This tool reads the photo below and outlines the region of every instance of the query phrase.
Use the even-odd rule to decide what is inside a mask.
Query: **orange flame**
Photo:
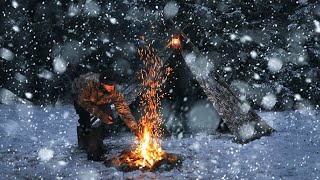
[[[160,107],[160,101],[163,96],[162,90],[162,86],[167,79],[167,76],[171,73],[172,69],[168,67],[166,68],[164,74],[162,71],[163,63],[159,57],[154,55],[154,48],[149,45],[147,50],[141,49],[137,50],[140,56],[140,59],[147,68],[147,70],[141,70],[140,75],[145,92],[141,94],[141,100],[140,104],[144,107],[144,115],[140,121],[140,143],[133,152],[135,157],[127,160],[132,163],[141,168],[146,167],[150,168],[157,162],[163,159],[166,152],[162,149],[161,144],[161,138],[163,134],[163,130],[160,128],[162,119],[162,115],[158,111],[158,107]]]

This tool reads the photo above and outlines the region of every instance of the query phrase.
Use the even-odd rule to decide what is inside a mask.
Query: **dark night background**
[[[0,103],[6,104],[6,97],[12,97],[21,101],[26,100],[38,105],[70,102],[70,84],[75,77],[89,71],[98,72],[108,69],[114,69],[123,83],[127,82],[141,67],[137,50],[141,43],[139,37],[147,34],[151,20],[153,24],[165,27],[170,26],[169,21],[173,21],[177,26],[182,27],[191,40],[214,64],[214,70],[224,77],[255,109],[268,110],[288,110],[306,107],[315,108],[319,106],[320,90],[319,79],[320,51],[319,47],[320,35],[320,5],[317,1],[307,0],[295,1],[291,0],[271,1],[258,0],[188,1],[143,1],[135,0],[113,1],[89,0],[54,0],[50,1],[30,0],[26,1],[18,0],[0,0],[0,14],[0,56]],[[171,92],[171,98],[167,97],[166,102],[179,114],[188,111],[188,106],[202,99],[206,100],[205,95],[198,85],[190,71],[185,67],[183,58],[177,54],[169,59],[168,63],[174,70],[174,74],[170,78],[171,82],[165,90]],[[264,97],[270,98],[277,103],[270,106],[264,106],[262,102]]]

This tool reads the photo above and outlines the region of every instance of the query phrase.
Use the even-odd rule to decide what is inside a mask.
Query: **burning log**
[[[139,157],[134,151],[127,149],[123,151],[119,157],[112,158],[111,160],[107,160],[105,163],[106,166],[112,166],[116,168],[117,170],[127,172],[136,170],[149,171],[168,171],[175,167],[180,167],[182,163],[182,158],[180,155],[168,153],[164,153],[159,161],[155,162],[152,166],[148,167],[139,165],[139,162],[143,161],[143,158]]]

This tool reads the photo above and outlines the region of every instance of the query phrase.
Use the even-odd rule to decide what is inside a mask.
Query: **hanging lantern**
[[[181,48],[181,44],[179,35],[174,35],[171,41],[171,44],[172,48],[177,49]]]

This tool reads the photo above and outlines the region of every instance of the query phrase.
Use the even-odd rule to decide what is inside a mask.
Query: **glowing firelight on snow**
[[[140,168],[145,168],[143,167],[151,168],[154,164],[163,159],[166,153],[161,147],[161,138],[163,134],[163,131],[160,126],[161,125],[162,117],[158,111],[158,107],[160,107],[160,101],[164,94],[161,89],[164,81],[166,81],[168,76],[173,70],[169,67],[163,70],[163,64],[160,58],[154,54],[154,48],[149,45],[147,49],[139,49],[138,52],[140,56],[140,59],[147,68],[146,70],[141,70],[140,75],[144,89],[144,91],[141,95],[141,101],[140,103],[143,108],[144,115],[140,121],[140,136],[139,143],[136,148],[133,152],[133,157],[129,157],[126,159],[127,163],[132,164]]]

